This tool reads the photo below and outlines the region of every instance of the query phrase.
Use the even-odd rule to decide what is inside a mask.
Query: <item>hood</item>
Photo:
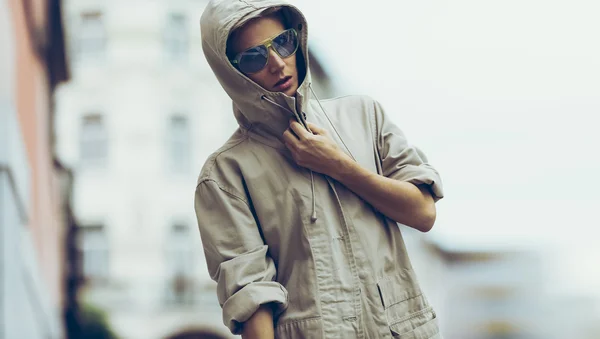
[[[302,121],[299,116],[308,102],[309,96],[310,77],[308,57],[307,32],[306,21],[303,14],[295,7],[283,1],[271,0],[212,0],[207,4],[200,21],[203,52],[209,64],[221,85],[232,100],[233,104],[234,114],[240,126],[250,129],[264,136],[273,136],[279,139],[284,131],[288,128],[290,117]],[[273,7],[282,7],[282,12],[288,26],[297,30],[300,41],[298,64],[299,87],[295,98],[279,92],[271,92],[266,90],[239,71],[231,64],[226,55],[227,40],[231,32],[250,20],[259,16],[264,11]]]

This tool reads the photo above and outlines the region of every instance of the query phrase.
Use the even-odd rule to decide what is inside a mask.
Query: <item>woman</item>
[[[367,96],[351,96],[320,102],[312,92],[307,45],[307,24],[299,9],[280,1],[264,0],[213,0],[207,6],[201,18],[202,43],[205,56],[222,86],[231,98],[239,128],[225,144],[206,161],[199,178],[195,198],[195,209],[210,275],[218,284],[217,293],[223,312],[223,321],[234,332],[247,338],[440,338],[436,315],[419,288],[402,239],[401,227],[409,226],[426,233],[435,221],[435,202],[443,196],[440,178],[421,152],[408,144],[403,134],[386,116],[380,104]]]

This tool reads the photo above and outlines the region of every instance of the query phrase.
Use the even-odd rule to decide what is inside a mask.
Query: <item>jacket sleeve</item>
[[[379,103],[374,100],[374,109],[376,132],[375,138],[377,150],[380,158],[382,175],[394,179],[409,182],[415,185],[428,185],[435,202],[444,197],[441,178],[435,168],[428,164],[426,156],[421,150],[414,146],[409,144],[404,134],[388,117]]]
[[[260,235],[259,228],[246,199],[238,194],[221,186],[213,180],[205,179],[197,186],[195,196],[195,209],[207,264],[211,278],[217,282],[217,296],[223,311],[223,321],[233,334],[240,334],[242,324],[250,318],[262,304],[273,303],[274,316],[278,316],[287,308],[288,298],[286,289],[275,280],[276,272],[275,264],[268,254],[268,248]]]

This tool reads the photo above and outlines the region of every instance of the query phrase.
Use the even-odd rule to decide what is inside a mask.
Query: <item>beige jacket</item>
[[[346,152],[365,168],[394,179],[428,185],[436,200],[443,196],[440,178],[420,151],[408,144],[403,134],[386,116],[379,103],[366,96],[351,96],[319,102],[312,93],[310,74],[305,77],[294,98],[265,90],[236,70],[225,57],[226,41],[230,31],[271,6],[283,6],[289,25],[297,29],[301,38],[300,61],[308,66],[306,19],[298,9],[280,1],[264,0],[212,0],[201,17],[202,46],[209,64],[223,87],[232,99],[239,128],[225,144],[208,159],[200,174],[195,193],[195,209],[210,275],[218,284],[218,298],[223,309],[223,320],[233,333],[240,333],[242,324],[263,304],[273,302],[276,338],[395,338],[412,339],[440,338],[436,316],[420,289],[406,251],[402,235],[403,226],[387,218],[341,184],[328,177],[297,166],[280,139],[291,117],[304,124],[309,121],[326,129]]]

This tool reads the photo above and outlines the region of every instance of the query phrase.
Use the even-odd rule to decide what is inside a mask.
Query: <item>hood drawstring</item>
[[[311,183],[312,208],[311,219],[311,223],[315,223],[318,219],[316,211],[316,200],[314,180],[314,174],[312,170],[308,170],[310,171]],[[296,116],[297,120],[299,118],[298,115],[288,108],[282,105],[281,105],[265,96],[266,95],[261,95],[261,99],[266,101],[282,109],[287,111],[292,114]],[[308,127],[306,128],[312,133]]]
[[[325,116],[333,130],[334,130],[339,139],[351,158],[355,161],[356,161],[356,159],[353,155],[349,148],[348,148],[346,144],[329,117],[326,111],[323,107],[318,97],[312,87],[312,83],[309,83],[309,88],[311,91],[314,97],[318,103],[321,110]]]
[[[272,100],[265,95],[263,95],[262,94],[261,99],[266,101],[284,110],[285,110],[298,118],[297,114],[295,113],[290,109]]]

